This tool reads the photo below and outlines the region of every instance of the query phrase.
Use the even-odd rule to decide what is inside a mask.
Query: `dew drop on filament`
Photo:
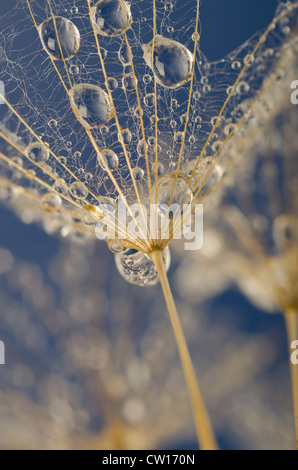
[[[77,118],[84,127],[90,128],[101,127],[111,120],[113,116],[114,110],[112,103],[108,94],[98,86],[90,84],[80,84],[73,86],[70,92],[70,99],[73,110]]]
[[[67,60],[73,57],[78,52],[80,45],[80,33],[76,26],[70,20],[58,16],[49,18],[42,23],[39,27],[39,31],[40,37],[43,47],[50,57],[55,60]]]
[[[159,276],[153,261],[150,256],[134,249],[129,249],[123,253],[115,255],[116,266],[121,275],[127,282],[141,286],[155,286],[159,281]],[[163,261],[166,272],[169,270],[171,258],[168,246],[163,253]]]
[[[113,150],[106,148],[105,148],[100,151],[100,155],[98,157],[98,161],[101,167],[106,171],[110,170],[111,171],[115,171],[118,167],[119,162],[118,157]]]
[[[178,42],[158,35],[156,35],[154,40],[143,46],[144,56],[145,63],[152,69],[158,83],[168,88],[176,88],[182,86],[190,80],[193,68],[194,61],[193,56],[187,48]],[[153,49],[154,47],[153,60],[152,62],[152,55]]]
[[[97,33],[106,36],[113,37],[118,36],[124,34],[125,31],[131,27],[132,21],[132,17],[130,7],[126,1],[122,0],[99,0],[92,9],[92,18],[95,29]]]

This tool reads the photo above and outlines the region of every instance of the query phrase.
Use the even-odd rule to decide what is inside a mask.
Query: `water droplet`
[[[78,52],[80,45],[80,33],[76,26],[69,20],[62,17],[57,16],[46,19],[39,27],[39,33],[43,47],[49,55],[51,57],[55,60],[67,60],[74,56]]]
[[[162,175],[164,172],[164,166],[159,162],[154,162],[152,165],[152,173],[155,175],[162,176]]]
[[[130,52],[128,47],[126,41],[124,40],[118,52],[118,56],[121,63],[125,66],[129,65],[131,62],[130,56]]]
[[[113,92],[114,91],[118,88],[118,83],[116,79],[112,77],[108,78],[107,77],[106,84],[107,88],[111,91]]]
[[[137,146],[137,151],[140,156],[142,156],[146,154],[147,146],[146,142],[145,144],[143,140],[144,139],[140,140]]]
[[[232,69],[235,70],[239,70],[241,67],[241,63],[238,61],[233,61],[231,65]]]
[[[156,144],[156,138],[154,136],[150,136],[148,139],[148,145],[153,146]]]
[[[132,171],[133,176],[136,181],[141,181],[143,179],[144,175],[144,171],[143,169],[139,167],[135,167]]]
[[[36,142],[29,144],[26,149],[26,152],[29,158],[36,162],[41,164],[46,162],[49,158],[49,150],[40,143],[39,142]]]
[[[160,35],[156,35],[155,40],[143,46],[144,56],[145,62],[153,71],[158,83],[168,88],[176,88],[183,85],[190,80],[193,67],[193,56],[187,48],[178,42],[170,39],[164,38]],[[152,49],[154,46],[153,63],[152,65]]]
[[[118,162],[118,157],[113,150],[106,148],[105,148],[100,151],[101,157],[98,154],[98,161],[100,165],[106,172],[108,168],[109,170],[114,171],[118,168],[119,160]],[[102,160],[103,159],[105,163],[105,166]]]
[[[97,33],[106,36],[113,37],[121,35],[127,30],[131,27],[132,21],[132,17],[131,13],[130,6],[126,1],[122,0],[99,0],[96,4],[92,9],[92,19]]]
[[[108,247],[112,253],[116,254],[123,253],[127,251],[127,248],[123,246],[122,241],[116,238],[114,239],[110,239],[107,241]]]
[[[87,205],[82,208],[82,219],[85,224],[89,226],[91,226],[95,225],[101,220],[102,216],[97,206],[91,205]]]
[[[68,192],[68,188],[66,182],[63,178],[59,178],[53,185],[53,189],[57,192],[63,194],[67,194]]]
[[[122,129],[121,132],[122,139],[124,144],[127,145],[129,145],[130,144],[132,140],[132,136],[130,130],[128,129]],[[121,143],[120,135],[118,135],[118,139]]]
[[[165,2],[164,8],[167,12],[168,10],[168,12],[173,10],[173,4],[171,2],[167,2],[166,4]]]
[[[83,200],[84,198],[85,200],[88,195],[88,190],[85,185],[81,182],[73,182],[70,187],[70,191],[72,195],[74,198]]]
[[[124,253],[115,255],[116,266],[121,275],[127,282],[141,286],[151,286],[156,285],[159,281],[159,277],[153,261],[148,255],[136,250],[130,249]],[[170,264],[170,253],[169,248],[166,248],[163,253],[163,259],[165,270],[168,271]]]
[[[219,141],[214,142],[212,146],[212,148],[213,152],[217,152],[222,146],[223,142],[222,144],[222,141],[217,140]]]
[[[250,88],[249,84],[247,82],[243,81],[242,81],[240,82],[239,82],[236,88],[236,92],[240,95],[243,95],[249,92]]]
[[[75,6],[74,6],[70,8],[70,12],[73,16],[74,15],[78,14],[79,11],[77,7]]]
[[[89,84],[80,84],[73,86],[70,92],[70,99],[73,110],[77,118],[84,127],[93,128],[103,126],[112,119],[114,111],[112,103],[107,93],[98,86]]]
[[[153,107],[155,104],[155,95],[154,93],[151,93],[147,94],[144,98],[144,103],[149,107]]]
[[[231,132],[232,132],[235,127],[235,125],[231,123],[232,124],[227,124],[224,129],[224,132],[227,137]]]
[[[130,73],[124,75],[122,81],[123,89],[127,91],[130,91],[135,89],[137,82],[137,81],[133,73],[130,72]]]
[[[48,122],[48,126],[53,129],[57,127],[58,126],[58,122],[54,119],[50,119]]]
[[[145,84],[149,84],[152,80],[152,78],[149,74],[145,74],[143,77],[143,81]]]
[[[247,54],[244,58],[243,60],[245,65],[246,63],[248,66],[252,66],[251,65],[255,60],[254,56],[250,54]]]
[[[175,175],[168,174],[160,178],[158,182],[158,207],[161,215],[166,216],[166,215],[170,218],[182,216],[186,209],[191,207],[191,203],[193,198],[192,192],[188,186],[186,181],[183,177],[179,176],[176,179]],[[171,209],[169,212],[170,206],[171,203]],[[153,195],[155,192],[153,189]]]
[[[182,132],[178,131],[180,132],[175,132],[174,137],[174,141],[178,143],[182,143],[184,138],[184,132]]]
[[[192,39],[195,43],[195,40],[199,41],[200,39],[200,35],[197,31],[197,34],[195,31],[192,35]]]
[[[78,75],[80,70],[78,66],[74,64],[71,64],[69,67],[69,73],[72,75]]]
[[[54,212],[58,210],[61,206],[62,204],[62,200],[60,196],[56,194],[51,193],[47,193],[42,196],[41,201],[42,209],[47,212]]]

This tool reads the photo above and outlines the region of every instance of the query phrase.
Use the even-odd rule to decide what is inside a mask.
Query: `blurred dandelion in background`
[[[297,308],[298,306],[297,291],[298,257],[297,226],[297,188],[298,174],[296,133],[298,122],[297,110],[288,99],[287,105],[274,115],[270,123],[263,126],[253,140],[254,144],[245,156],[249,162],[244,172],[238,172],[237,181],[224,196],[222,205],[209,226],[209,242],[197,256],[196,262],[201,266],[206,264],[209,273],[207,282],[215,282],[215,293],[225,290],[232,282],[236,282],[255,307],[270,313],[281,312],[285,317],[288,333],[290,356],[298,336]],[[182,281],[185,271],[193,272],[193,282],[184,288],[190,295],[193,291],[197,293],[197,285],[201,278],[198,265],[186,259],[180,275]],[[295,364],[291,363],[293,378],[293,390],[296,426],[296,434],[298,421],[297,412],[298,401],[297,368]],[[202,280],[201,289],[207,288]],[[183,291],[183,280],[181,286]]]
[[[170,265],[169,245],[180,233],[185,206],[194,211],[197,203],[220,202],[222,189],[233,182],[232,164],[239,160],[239,166],[248,164],[243,157],[259,124],[269,121],[280,105],[288,71],[293,69],[297,53],[296,18],[298,2],[285,2],[280,4],[272,21],[266,29],[218,62],[207,61],[200,48],[200,1],[189,0],[186,4],[179,1],[126,2],[122,0],[74,1],[47,0],[42,2],[28,0],[16,3],[1,19],[1,79],[5,85],[5,95],[0,95],[5,104],[1,108],[0,199],[25,222],[40,222],[48,234],[56,234],[82,244],[90,245],[98,238],[104,239],[115,256],[118,270],[128,282],[142,286],[152,286],[160,280],[174,331],[190,395],[200,448],[218,448],[199,388],[166,273]],[[274,97],[272,106],[267,106],[268,96]],[[153,223],[147,219],[153,208]],[[165,226],[169,226],[168,237],[164,237]],[[123,219],[121,204],[128,217]],[[170,209],[175,204],[175,213]]]
[[[130,286],[129,297],[124,282],[118,281],[115,267],[107,280],[105,267],[111,255],[100,246],[79,250],[74,246],[62,245],[45,270],[38,265],[16,260],[8,250],[0,249],[2,272],[0,296],[1,304],[5,307],[6,315],[1,324],[1,336],[4,340],[9,354],[9,366],[1,371],[0,411],[0,449],[101,449],[112,450],[174,448],[178,445],[196,442],[188,397],[181,370],[177,365],[178,358],[173,337],[168,327],[167,318],[160,315],[163,299],[157,292],[153,302],[150,290],[140,290]],[[178,296],[184,330],[195,362],[200,363],[199,373],[216,432],[235,445],[244,448],[293,448],[292,419],[291,410],[286,407],[285,392],[271,370],[281,352],[276,340],[276,330],[250,335],[235,326],[222,310],[217,320],[211,319],[206,307]],[[278,364],[278,377],[287,376],[284,365]],[[117,296],[110,296],[108,291],[114,289],[117,284]]]

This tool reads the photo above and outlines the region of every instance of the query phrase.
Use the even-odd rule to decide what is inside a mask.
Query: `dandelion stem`
[[[290,355],[293,353],[292,344],[298,340],[298,312],[293,309],[288,309],[284,314],[287,328],[289,345],[290,351]],[[298,365],[290,361],[291,372],[292,380],[293,396],[294,408],[295,424],[296,434],[296,450],[298,450]]]
[[[200,391],[196,377],[193,365],[188,348],[181,325],[173,297],[166,273],[164,268],[162,251],[154,251],[151,255],[159,275],[164,295],[171,321],[176,340],[177,345],[191,401],[196,429],[199,445],[201,450],[217,450],[218,446],[216,440],[207,411]]]

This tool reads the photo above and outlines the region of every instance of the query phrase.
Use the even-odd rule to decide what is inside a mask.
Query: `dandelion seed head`
[[[219,62],[209,62],[200,49],[200,30],[198,1],[188,0],[187,9],[181,1],[151,3],[116,0],[101,0],[91,5],[90,1],[29,0],[18,5],[0,20],[4,48],[0,58],[1,78],[6,86],[0,129],[1,149],[0,199],[24,219],[42,223],[47,232],[88,243],[99,234],[109,242],[112,231],[129,248],[149,256],[153,249],[164,249],[173,239],[161,240],[161,232],[151,231],[149,221],[143,212],[139,218],[143,233],[138,236],[129,232],[127,225],[107,212],[99,216],[100,199],[107,197],[116,202],[125,199],[127,206],[138,203],[146,208],[156,202],[161,206],[164,202],[163,182],[173,178],[166,198],[167,202],[195,204],[219,198],[221,189],[229,182],[225,177],[227,168],[249,143],[245,136],[249,127],[257,127],[268,118],[277,100],[288,66],[295,54],[294,17],[297,5],[281,4],[270,26]],[[94,221],[98,217],[99,228],[96,236]],[[137,217],[129,214],[128,220],[137,222]],[[183,180],[183,193],[180,189]]]

